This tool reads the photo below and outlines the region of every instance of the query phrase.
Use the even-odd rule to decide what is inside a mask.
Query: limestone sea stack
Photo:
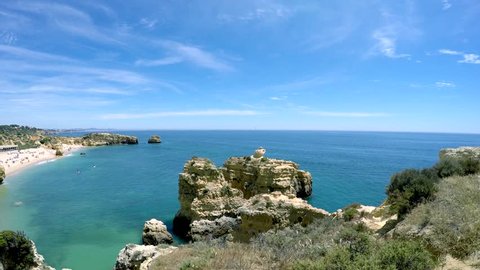
[[[161,143],[161,139],[160,136],[156,135],[153,135],[149,138],[148,143],[151,144],[156,144]]]
[[[171,234],[167,231],[167,227],[165,226],[163,222],[155,219],[152,219],[145,222],[143,231],[142,236],[142,241],[144,245],[150,245],[169,244],[173,243],[173,239]]]
[[[138,140],[137,137],[117,134],[107,133],[91,133],[82,137],[82,144],[86,146],[98,146],[105,145],[126,144],[138,144]]]
[[[203,158],[193,158],[186,163],[183,171],[179,177],[179,198],[181,207],[174,218],[174,232],[179,235],[195,241],[223,237],[227,237],[233,240],[246,241],[257,234],[272,229],[284,228],[297,223],[304,225],[311,223],[314,219],[324,217],[328,212],[313,207],[302,199],[312,194],[312,178],[310,173],[300,170],[298,165],[291,161],[272,159],[264,157],[265,150],[257,151],[250,157],[230,157],[221,168],[217,168],[210,160]]]

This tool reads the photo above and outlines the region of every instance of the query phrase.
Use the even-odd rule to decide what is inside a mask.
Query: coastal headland
[[[109,133],[90,133],[80,137],[74,137],[56,136],[45,130],[17,125],[5,125],[0,127],[0,145],[7,145],[11,146],[5,151],[0,151],[0,169],[4,175],[1,179],[30,166],[43,162],[47,162],[76,152],[86,147],[122,144],[138,144],[138,137]]]

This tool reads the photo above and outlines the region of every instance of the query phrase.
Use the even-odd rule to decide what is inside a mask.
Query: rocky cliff
[[[217,168],[210,160],[203,158],[194,158],[188,161],[179,177],[179,197],[181,208],[177,213],[174,222],[174,229],[175,233],[193,240],[198,240],[221,237],[229,237],[235,240],[244,241],[261,232],[277,228],[283,228],[298,223],[305,225],[310,223],[315,219],[329,214],[325,210],[314,208],[302,199],[310,195],[312,190],[312,179],[310,173],[300,170],[295,162],[264,158],[263,154],[258,155],[258,149],[255,154],[249,157],[234,157],[227,160],[222,168]]]

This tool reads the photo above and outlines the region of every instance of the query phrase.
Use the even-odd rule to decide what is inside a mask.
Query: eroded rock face
[[[107,133],[91,133],[82,137],[82,144],[88,146],[114,145],[115,144],[138,144],[138,140],[137,137],[117,134]]]
[[[173,243],[173,239],[171,234],[167,231],[167,227],[165,226],[163,222],[156,219],[152,219],[145,222],[143,231],[142,236],[142,240],[144,245],[150,245],[169,244]]]
[[[117,258],[114,270],[147,270],[152,261],[159,256],[165,255],[170,253],[174,251],[176,247],[171,246],[164,248],[159,246],[147,245],[143,245],[129,244],[121,250]]]
[[[257,194],[263,194],[277,191],[283,194],[294,194],[298,197],[305,198],[311,195],[312,189],[312,177],[309,173],[299,169],[297,164],[290,161],[262,158],[258,159],[249,157],[232,157],[225,162],[223,172],[226,180],[235,188],[241,190],[247,199]]]
[[[150,144],[161,143],[161,141],[160,136],[156,135],[153,135],[149,138],[148,143]]]
[[[301,199],[310,195],[312,188],[312,179],[309,173],[298,169],[298,165],[294,162],[274,159],[258,158],[250,157],[234,157],[227,160],[222,168],[217,168],[210,160],[203,158],[193,158],[186,163],[182,172],[179,177],[179,198],[181,206],[174,220],[174,232],[181,236],[194,240],[209,239],[230,236],[236,240],[245,241],[256,234],[274,228],[283,228],[298,223],[305,225],[310,223],[315,219],[328,215],[328,212],[313,207]]]

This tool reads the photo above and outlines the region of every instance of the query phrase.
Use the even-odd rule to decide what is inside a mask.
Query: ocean
[[[21,172],[8,177],[6,184],[0,186],[0,230],[22,230],[35,242],[40,253],[45,256],[47,263],[59,269],[66,267],[76,270],[101,270],[112,269],[118,252],[128,243],[140,243],[143,225],[146,220],[156,218],[165,222],[170,230],[174,216],[178,208],[178,176],[187,160],[194,156],[210,158],[218,167],[229,157],[251,155],[255,149],[261,146],[267,149],[266,157],[291,160],[299,164],[301,169],[311,172],[313,179],[313,194],[308,200],[313,205],[331,212],[355,202],[370,205],[380,205],[385,198],[385,188],[392,174],[404,169],[429,167],[437,161],[439,150],[446,147],[471,146],[480,146],[480,135],[456,134],[364,132],[302,131],[118,131],[118,133],[138,136],[141,144],[88,148],[84,150],[86,156],[77,152],[67,157],[31,167]],[[146,144],[148,137],[156,133],[162,137],[162,144]]]

